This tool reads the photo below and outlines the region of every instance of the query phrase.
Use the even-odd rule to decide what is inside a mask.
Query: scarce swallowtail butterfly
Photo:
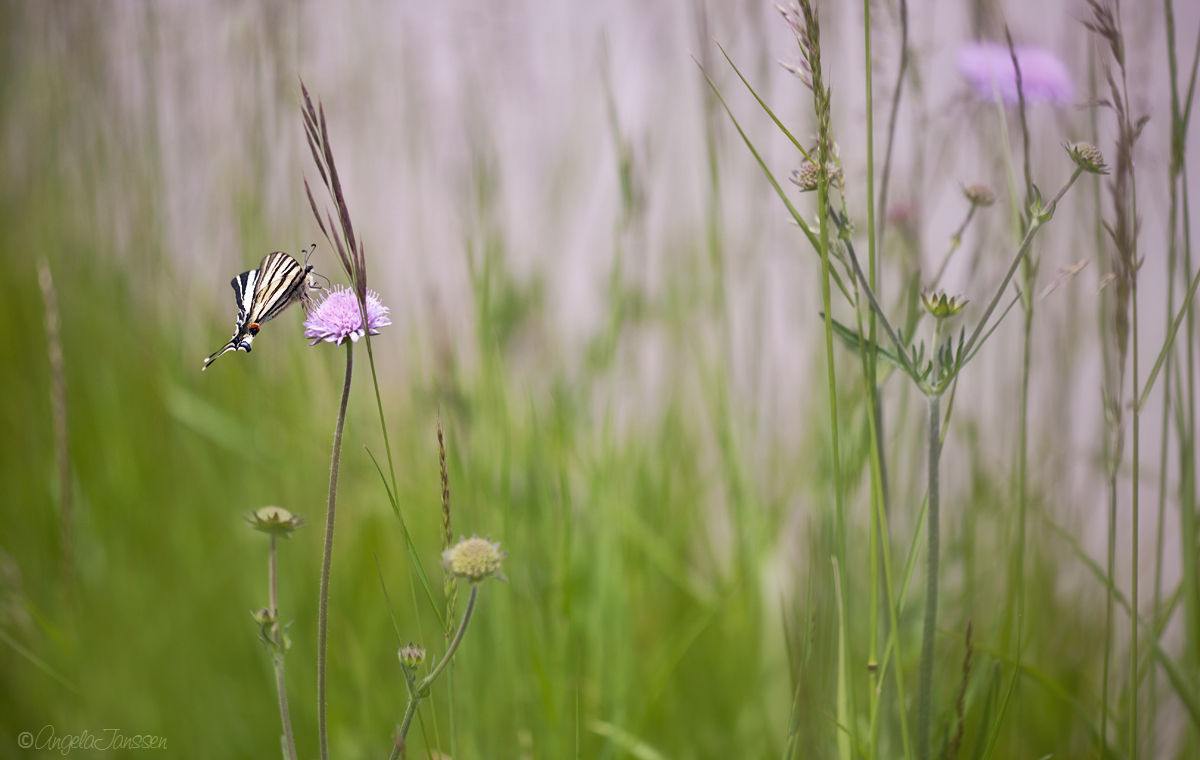
[[[233,336],[225,345],[205,360],[202,369],[206,369],[217,358],[230,351],[251,351],[253,341],[263,324],[275,318],[291,304],[308,299],[308,291],[318,289],[312,265],[302,265],[286,252],[272,252],[263,259],[258,269],[242,273],[231,281],[239,311]]]

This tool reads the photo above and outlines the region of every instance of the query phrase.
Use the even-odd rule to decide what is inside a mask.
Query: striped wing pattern
[[[290,305],[307,297],[312,266],[302,266],[289,254],[275,251],[264,258],[258,269],[242,273],[231,281],[239,311],[233,337],[220,349],[205,360],[202,369],[206,369],[217,358],[230,351],[242,350],[250,353],[253,340],[262,324],[273,319]]]

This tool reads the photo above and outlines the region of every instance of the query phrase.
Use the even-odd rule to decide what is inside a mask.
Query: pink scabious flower
[[[353,291],[338,284],[311,308],[304,323],[305,337],[313,339],[312,346],[323,340],[340,345],[348,338],[355,342],[364,335],[362,319],[357,297]],[[380,328],[391,324],[388,307],[383,306],[377,292],[367,291],[366,303],[369,329],[372,335],[379,334]]]
[[[994,92],[998,93],[1003,103],[1015,106],[1019,101],[1016,72],[1010,51],[1006,46],[990,43],[969,43],[960,48],[957,58],[958,68],[980,99],[991,100]],[[1074,86],[1066,66],[1053,52],[1040,47],[1015,47],[1015,55],[1020,69],[1022,90],[1027,103],[1047,102],[1060,106],[1070,105],[1074,97]]]

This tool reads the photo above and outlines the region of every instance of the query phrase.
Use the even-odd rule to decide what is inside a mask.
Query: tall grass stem
[[[328,600],[335,522],[337,490],[343,432],[353,371],[353,341],[346,341],[346,371],[334,436],[329,489],[327,503],[327,515],[319,593],[317,657],[318,727],[320,754],[321,760],[328,760],[327,712],[326,699],[326,652],[328,621]]]
[[[917,740],[917,760],[930,760],[933,689],[933,677],[938,600],[938,583],[940,548],[939,508],[940,504],[939,465],[941,448],[940,435],[940,394],[932,393],[926,396],[928,413],[927,446],[928,481],[928,514],[926,522],[927,540],[927,566],[926,593],[919,678]]]

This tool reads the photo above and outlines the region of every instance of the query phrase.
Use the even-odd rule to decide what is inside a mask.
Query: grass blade
[[[1190,309],[1190,304],[1200,281],[1200,271],[1198,271],[1191,284],[1184,298],[1178,314],[1172,324],[1163,346],[1143,389],[1137,405],[1139,412],[1144,406],[1150,393],[1167,355],[1171,348],[1178,329],[1184,318]]]
[[[435,601],[428,579],[415,549],[409,530],[398,506],[396,499],[388,485],[387,479],[374,456],[368,448],[367,452],[376,468],[385,487],[393,511],[401,525],[405,540],[407,551],[413,566],[417,573],[434,613],[437,618],[442,629],[446,626],[438,605]]]

